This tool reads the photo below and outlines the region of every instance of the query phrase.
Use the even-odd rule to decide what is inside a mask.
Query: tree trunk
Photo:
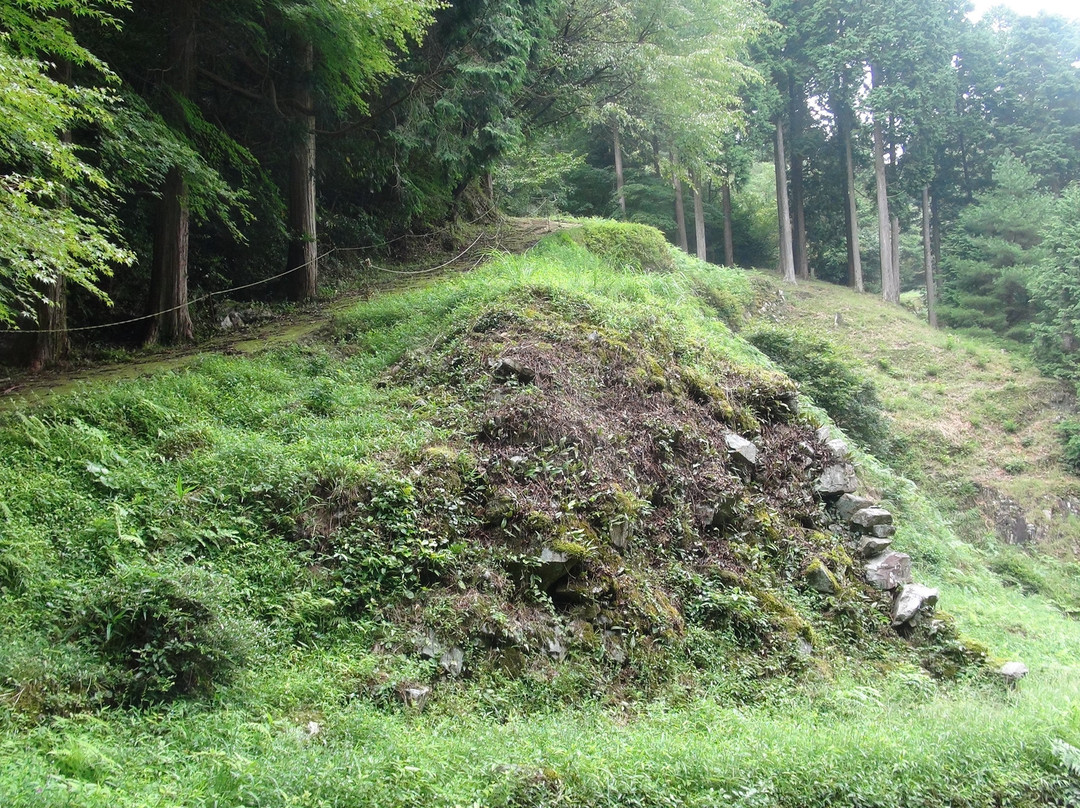
[[[179,167],[173,165],[167,174],[155,215],[153,252],[147,309],[150,319],[145,339],[145,343],[189,341],[193,338],[193,327],[188,307],[188,275],[190,219],[188,182]],[[179,0],[168,5],[170,31],[168,68],[165,72],[165,83],[181,99],[189,99],[194,85],[197,41],[196,28],[200,2],[196,0]],[[185,117],[178,105],[169,116],[173,125],[182,128]]]
[[[677,153],[673,148],[672,152],[673,174],[673,183],[678,245],[684,252],[688,253],[688,239],[685,212],[683,186],[679,175],[678,158]]]
[[[930,187],[927,183],[923,189],[922,209],[923,219],[923,240],[924,262],[928,322],[931,327],[937,328],[936,303],[936,293],[934,275],[934,258],[932,242]]]
[[[156,216],[149,304],[149,312],[157,314],[151,320],[145,340],[148,344],[158,342],[170,343],[193,340],[193,326],[188,308],[188,273],[190,218],[188,186],[181,169],[174,167],[168,172]]]
[[[35,373],[65,357],[69,349],[69,342],[67,330],[67,304],[65,279],[62,275],[49,282],[34,283],[43,299],[35,305],[36,319],[32,328],[36,333],[26,335],[15,348],[30,372]],[[72,66],[70,61],[57,59],[52,74],[59,83],[70,84],[72,79]],[[61,141],[70,145],[73,140],[71,130],[65,130],[59,134]],[[66,207],[70,201],[65,189],[57,201],[59,205]]]
[[[725,265],[731,267],[735,265],[734,258],[734,254],[732,220],[732,206],[730,180],[727,180],[722,187],[722,203],[724,223],[724,245]]]
[[[793,155],[791,159],[791,202],[793,222],[793,256],[795,264],[797,277],[808,280],[810,276],[806,236],[803,187],[803,161],[801,155]]]
[[[792,244],[792,231],[785,164],[786,166],[782,120],[778,118],[776,122],[776,134],[774,156],[780,252],[779,265],[781,276],[785,282],[796,283],[796,278]]]
[[[806,237],[803,174],[804,159],[799,150],[805,104],[802,98],[802,87],[789,77],[789,110],[790,132],[789,145],[791,149],[790,164],[790,201],[793,224],[793,255],[797,278],[809,279],[810,275]]]
[[[615,123],[613,127],[614,145],[614,153],[616,180],[616,192],[620,211],[622,218],[626,218],[626,204],[624,190],[624,182],[623,163],[618,123]]]
[[[706,241],[705,222],[703,208],[703,199],[699,179],[694,173],[691,177],[693,187],[696,255],[702,261],[707,261],[707,248]]]
[[[293,147],[289,161],[288,223],[289,243],[286,270],[296,270],[288,277],[289,295],[292,300],[300,301],[315,298],[317,282],[317,236],[315,171],[316,143],[314,104],[311,82],[314,65],[314,48],[311,39],[303,39],[298,44],[298,66],[300,73],[294,100],[297,108],[302,111],[299,117],[301,133]]]
[[[898,215],[890,213],[890,242],[892,253],[892,263],[895,288],[896,303],[899,301],[901,264],[900,257],[900,227]]]
[[[931,241],[932,259],[935,269],[941,266],[941,234],[939,194],[931,192]]]
[[[35,287],[43,299],[35,302],[35,319],[26,318],[27,333],[14,332],[12,342],[13,360],[26,367],[32,373],[36,373],[65,356],[69,347],[66,319],[66,284],[62,276],[51,282],[34,282]]]
[[[973,200],[974,196],[974,192],[969,174],[967,148],[963,133],[958,133],[958,143],[960,150],[962,174],[966,201],[970,204]]]
[[[850,127],[844,125],[843,132],[845,168],[847,237],[849,256],[849,283],[858,292],[865,292],[861,258],[858,218]]]
[[[895,272],[893,264],[892,232],[889,211],[884,159],[884,143],[880,121],[875,117],[873,128],[874,154],[877,198],[882,295],[886,302],[899,303],[899,279]]]

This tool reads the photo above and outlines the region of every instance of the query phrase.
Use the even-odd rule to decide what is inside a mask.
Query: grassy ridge
[[[708,661],[656,669],[666,680],[610,691],[594,661],[544,666],[523,679],[488,669],[465,681],[439,680],[433,702],[421,714],[400,706],[399,683],[432,681],[437,664],[403,650],[386,609],[429,586],[428,572],[458,563],[464,550],[401,530],[398,544],[363,553],[350,580],[332,578],[298,539],[305,514],[333,514],[341,492],[360,487],[380,493],[391,515],[405,509],[424,517],[411,492],[410,464],[431,470],[430,446],[445,447],[451,460],[466,443],[466,416],[438,386],[419,390],[385,382],[438,350],[449,332],[509,303],[526,313],[538,294],[570,310],[586,307],[594,329],[641,336],[659,328],[690,350],[685,361],[707,373],[719,358],[752,374],[772,374],[768,361],[731,331],[756,298],[746,276],[679,257],[674,272],[626,271],[557,237],[523,257],[500,258],[476,272],[359,304],[318,341],[245,358],[209,357],[188,369],[83,392],[47,407],[28,407],[0,421],[0,588],[0,665],[4,710],[0,748],[0,803],[7,805],[598,805],[1027,805],[1065,798],[1075,788],[1050,743],[1080,744],[1080,696],[1073,653],[1080,640],[1077,624],[1039,592],[1003,586],[980,549],[958,541],[945,520],[910,484],[865,457],[865,479],[901,518],[897,544],[915,557],[920,577],[943,587],[942,607],[959,618],[960,628],[1002,656],[1021,655],[1035,673],[1014,692],[975,676],[941,684],[900,649],[845,656],[841,643],[799,674],[757,681],[758,670],[704,633],[689,636]]]

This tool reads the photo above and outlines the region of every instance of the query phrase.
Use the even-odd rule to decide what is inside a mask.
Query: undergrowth
[[[887,601],[864,587],[809,485],[828,459],[813,432],[825,415],[796,399],[795,386],[734,333],[756,306],[755,288],[744,275],[658,249],[648,230],[593,224],[475,271],[358,304],[315,340],[245,358],[210,356],[187,368],[18,408],[0,423],[0,803],[7,805],[507,805],[1033,805],[1072,798],[1080,721],[1074,662],[1077,627],[1058,607],[1072,596],[1043,570],[1001,557],[996,576],[912,486],[860,452],[865,487],[898,515],[897,544],[942,593],[943,616],[933,635],[899,640],[888,626]],[[1022,655],[1034,674],[1014,691],[985,676],[978,660]],[[752,474],[715,449],[729,431],[754,438],[766,458]],[[834,365],[832,386],[802,388],[839,419],[844,396],[866,390]],[[829,597],[808,589],[802,575],[811,561],[830,564],[844,587]]]

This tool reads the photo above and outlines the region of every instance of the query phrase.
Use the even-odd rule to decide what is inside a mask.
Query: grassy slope
[[[1059,501],[1080,494],[1080,482],[1061,465],[1056,423],[1076,405],[1061,383],[1042,377],[1026,358],[993,342],[932,329],[912,312],[831,284],[812,282],[786,288],[770,275],[761,278],[770,288],[784,288],[784,302],[772,299],[760,319],[794,326],[838,344],[877,388],[895,436],[896,454],[882,459],[915,481],[932,501],[921,523],[938,525],[936,531],[920,536],[901,529],[898,541],[937,570],[935,581],[951,593],[942,607],[959,616],[966,631],[1002,655],[1035,660],[1052,667],[1072,665],[1076,617],[1080,608],[1080,567],[1074,562],[1079,548],[1076,520],[1061,512]],[[1055,510],[1052,526],[1026,551],[1003,545],[994,535],[992,517],[979,510],[974,484],[998,491],[1019,503],[1034,524],[1047,527],[1046,510]],[[880,485],[887,499],[894,484],[885,480]],[[941,545],[930,536],[949,536]]]
[[[1057,500],[1080,495],[1080,481],[1064,469],[1055,424],[1076,405],[1065,385],[1041,376],[1028,359],[995,343],[929,328],[924,321],[905,309],[883,305],[872,295],[861,295],[831,284],[805,283],[786,291],[787,306],[773,307],[770,316],[798,324],[848,349],[875,383],[896,430],[902,438],[906,456],[882,459],[897,463],[918,482],[951,497],[960,505],[970,498],[969,481],[994,489],[1019,502],[1033,524],[1046,525],[1045,510],[1055,509],[1055,527],[1043,544],[1067,557],[1080,554],[1080,535],[1061,510]]]
[[[902,518],[898,544],[915,555],[921,576],[943,586],[943,608],[959,616],[962,629],[1004,656],[1021,655],[1035,672],[1016,692],[977,679],[940,684],[906,662],[833,658],[795,681],[776,682],[757,703],[733,706],[723,677],[681,696],[619,707],[560,674],[531,694],[504,680],[442,685],[428,712],[413,714],[373,697],[372,683],[432,674],[421,662],[376,651],[385,628],[358,617],[342,628],[315,594],[319,587],[274,530],[274,513],[300,509],[321,480],[369,480],[363,460],[461,441],[453,423],[434,424],[413,391],[377,386],[386,369],[408,350],[428,348],[455,319],[477,315],[492,301],[527,284],[597,306],[608,323],[641,329],[651,317],[677,323],[697,344],[750,363],[762,361],[728,332],[694,293],[696,277],[739,286],[736,276],[687,264],[692,274],[614,274],[570,252],[502,259],[472,275],[364,303],[339,321],[337,335],[364,334],[346,352],[317,343],[242,359],[209,357],[186,370],[83,393],[51,410],[32,410],[4,422],[2,555],[5,716],[0,737],[0,803],[7,805],[599,805],[1029,805],[1068,788],[1050,748],[1056,737],[1080,746],[1080,680],[1074,655],[1080,631],[1048,598],[1006,586],[986,568],[984,550],[959,542],[941,514],[909,484],[867,459],[863,474]],[[97,577],[114,587],[150,561],[255,624],[247,627],[249,663],[212,697],[187,699],[154,709],[81,709],[80,696],[48,682],[94,681],[93,660],[62,654],[33,625],[43,610],[79,611],[92,593],[80,589]],[[34,718],[33,699],[78,709],[71,717]],[[562,707],[559,687],[566,687],[574,707]],[[229,582],[228,592],[214,589],[218,574]],[[294,529],[289,518],[275,528],[282,535]]]

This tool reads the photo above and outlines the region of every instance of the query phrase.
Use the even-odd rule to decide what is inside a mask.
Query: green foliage
[[[98,281],[133,258],[121,245],[114,221],[107,215],[111,189],[103,174],[87,163],[62,133],[83,122],[107,115],[104,95],[98,91],[65,85],[48,76],[48,64],[12,54],[10,40],[0,36],[0,157],[5,167],[0,179],[0,323],[14,325],[18,318],[37,319],[36,309],[44,294],[43,287],[62,278],[100,295]]]
[[[133,704],[166,700],[189,694],[210,692],[214,686],[224,683],[229,672],[246,661],[243,639],[238,637],[235,620],[231,626],[222,615],[224,604],[214,603],[209,581],[195,570],[167,572],[138,565],[121,566],[112,577],[104,579],[79,610],[81,640],[102,657],[108,667],[106,685],[119,703]]]
[[[663,272],[673,270],[675,266],[670,246],[659,231],[649,226],[602,220],[598,220],[584,224],[570,233],[569,237],[578,242],[612,268],[619,271],[650,272]]]
[[[432,21],[432,13],[444,5],[438,0],[409,0],[402,2],[371,0],[361,4],[344,0],[284,0],[273,4],[287,27],[286,36],[297,36],[315,42],[319,61],[314,77],[321,91],[339,113],[352,109],[368,111],[368,93],[398,70],[398,54],[408,51],[410,43],[420,41],[426,28]],[[279,48],[282,42],[272,43]]]
[[[571,192],[570,173],[582,167],[585,155],[570,151],[562,151],[557,140],[545,139],[538,143],[526,142],[513,152],[508,153],[498,165],[495,174],[495,182],[500,195],[500,206],[508,213],[515,215],[548,215],[567,210],[566,201]]]
[[[1035,265],[1040,262],[1041,224],[1049,210],[1051,198],[1036,189],[1037,180],[1018,159],[1007,153],[994,169],[994,188],[976,196],[975,202],[960,213],[959,227],[950,238],[948,255],[943,261],[944,285],[939,313],[944,323],[956,328],[985,329],[1016,339],[1023,339],[1035,312],[1029,290]]]
[[[887,426],[881,414],[881,407],[873,382],[854,369],[852,360],[827,340],[796,329],[773,327],[757,327],[746,335],[747,340],[777,363],[801,386],[801,390],[828,413],[833,420],[850,435],[869,447],[883,447],[888,443]]]
[[[1059,424],[1058,433],[1062,444],[1064,464],[1074,473],[1080,474],[1080,420],[1074,419],[1066,419]]]
[[[1080,347],[1080,246],[1080,184],[1069,187],[1056,203],[1044,229],[1046,258],[1035,272],[1032,287],[1032,295],[1039,312],[1034,331],[1033,353],[1036,360],[1045,371],[1073,380],[1080,380],[1076,353]]]

